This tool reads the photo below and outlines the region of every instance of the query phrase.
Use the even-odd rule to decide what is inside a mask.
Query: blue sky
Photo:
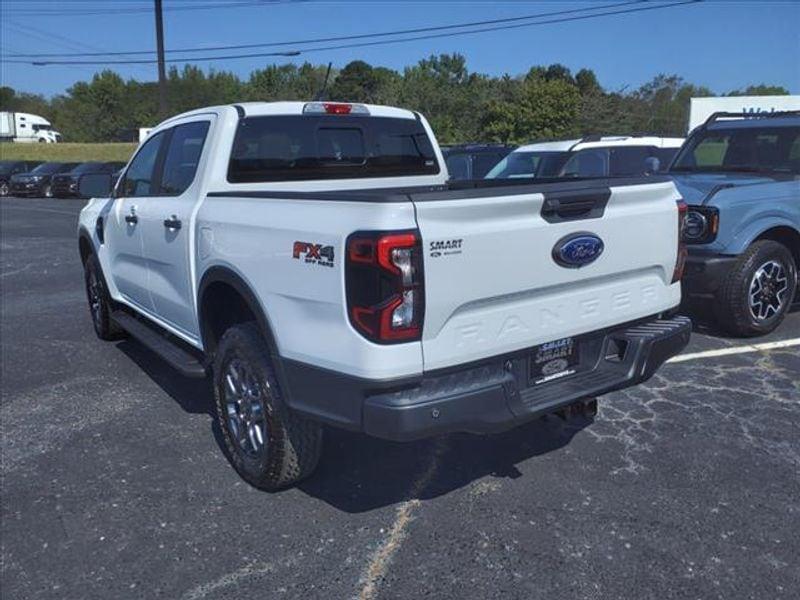
[[[605,89],[635,88],[660,73],[675,74],[720,93],[758,83],[778,84],[800,94],[800,2],[728,1],[707,0],[701,3],[625,15],[448,38],[307,54],[296,58],[267,58],[195,63],[203,67],[234,71],[245,78],[251,71],[272,62],[333,62],[338,68],[355,59],[400,70],[431,54],[458,52],[466,56],[470,70],[491,74],[522,74],[532,65],[561,62],[575,71],[585,66],[594,70]],[[365,33],[441,25],[589,7],[598,3],[557,1],[457,2],[390,1],[308,1],[194,10],[166,10],[165,15],[166,48],[258,43]],[[43,53],[140,50],[155,47],[154,24],[150,0],[0,0],[0,50],[4,59],[11,53]],[[0,71],[1,83],[19,90],[50,95],[60,93],[76,81],[84,80],[103,67],[83,66],[35,67],[4,62]],[[124,76],[148,81],[156,78],[156,65],[112,67]],[[105,9],[107,14],[55,16],[27,14],[38,7],[45,11]],[[189,5],[191,0],[164,0],[165,9]],[[143,12],[127,14],[114,11],[133,8]],[[226,0],[192,0],[220,5]]]

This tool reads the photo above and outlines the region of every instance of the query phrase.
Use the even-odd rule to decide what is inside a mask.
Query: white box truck
[[[55,130],[50,122],[41,116],[22,112],[5,112],[0,112],[0,141],[39,143],[56,143],[61,141],[61,134]]]

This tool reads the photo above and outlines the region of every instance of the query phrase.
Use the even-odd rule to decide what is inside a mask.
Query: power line
[[[204,52],[301,45],[319,43],[334,42],[432,32],[524,21],[546,17],[571,14],[590,11],[595,11],[650,2],[650,0],[628,0],[610,4],[526,15],[522,16],[427,27],[352,35],[294,40],[264,43],[202,47],[171,49],[165,51],[169,54],[192,52]],[[8,55],[17,58],[79,57],[106,56],[151,55],[153,50],[141,50],[137,51],[120,51],[104,53],[77,52],[73,53],[49,53]]]
[[[351,48],[368,47],[422,40],[445,38],[474,34],[583,20],[669,8],[698,3],[704,0],[683,0],[678,2],[629,8],[613,11],[532,22],[480,28],[467,31],[440,33],[397,39],[307,48],[281,52],[257,53],[203,57],[170,58],[165,61],[171,63],[181,63],[259,58],[275,56],[296,56],[319,52]],[[7,63],[30,64],[37,66],[81,64],[90,65],[116,65],[151,64],[157,63],[156,59],[134,59],[132,60],[89,61],[33,60],[6,60]]]
[[[171,12],[205,10],[227,8],[262,7],[281,3],[305,1],[303,0],[238,0],[240,1],[205,3],[196,3],[189,5],[168,6],[164,8],[164,12]],[[15,16],[58,17],[107,15],[111,12],[107,9],[93,8],[77,8],[68,10],[60,9],[34,9],[26,8],[17,10],[5,8],[3,12],[8,15]],[[113,8],[113,14],[136,14],[149,13],[153,10],[148,6],[124,8]]]
[[[23,24],[6,19],[3,24],[13,32],[17,33],[27,38],[31,37],[72,50],[85,49],[93,50],[102,55],[99,48],[74,39],[35,27],[27,23]],[[12,56],[15,54],[7,53],[2,53],[6,56]],[[141,66],[134,66],[139,69],[145,68]],[[90,68],[85,65],[79,68]],[[4,60],[1,62],[10,62]]]

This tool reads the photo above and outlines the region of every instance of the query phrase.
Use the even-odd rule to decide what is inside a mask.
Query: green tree
[[[580,69],[575,76],[575,82],[582,97],[589,95],[602,93],[602,89],[594,72],[590,69]]]
[[[422,112],[428,118],[440,143],[449,143],[474,141],[479,139],[481,120],[482,115],[481,110],[485,103],[496,96],[497,91],[493,79],[484,75],[468,73],[464,56],[457,54],[445,54],[422,60],[416,65],[405,69],[394,104]]]
[[[334,100],[380,104],[390,103],[396,96],[400,76],[395,71],[381,67],[373,67],[363,61],[352,61],[339,72],[330,88],[329,97]]]
[[[642,86],[631,95],[635,101],[634,114],[634,122],[637,131],[661,135],[685,135],[688,123],[689,101],[693,97],[711,96],[711,91],[707,88],[687,84],[683,79],[676,75],[658,75],[652,80]]]
[[[126,92],[126,84],[118,74],[109,70],[93,75],[91,82],[79,82],[69,88],[63,102],[59,103],[58,119],[54,121],[67,140],[87,142],[115,141],[120,139],[130,126],[129,99]]]
[[[762,84],[754,85],[749,86],[743,90],[738,90],[732,91],[727,94],[729,96],[759,96],[782,95],[790,95],[789,90],[782,86]]]
[[[547,68],[544,74],[544,79],[548,81],[560,80],[574,85],[575,81],[572,75],[570,69],[563,65],[556,63],[547,67]]]
[[[561,78],[542,80],[535,76],[526,79],[512,100],[498,100],[490,101],[487,107],[483,124],[483,134],[489,140],[509,143],[522,143],[537,139],[556,139],[575,135],[577,131],[580,106],[580,96],[577,86]]]

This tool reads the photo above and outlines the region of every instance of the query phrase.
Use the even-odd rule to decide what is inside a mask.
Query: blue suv
[[[755,336],[770,332],[778,326],[788,311],[798,287],[797,269],[800,264],[800,111],[759,114],[716,113],[690,135],[670,167],[670,174],[689,206],[685,223],[685,240],[688,245],[688,256],[684,280],[684,295],[690,299],[703,298],[712,303],[717,321],[730,333],[741,336]]]

